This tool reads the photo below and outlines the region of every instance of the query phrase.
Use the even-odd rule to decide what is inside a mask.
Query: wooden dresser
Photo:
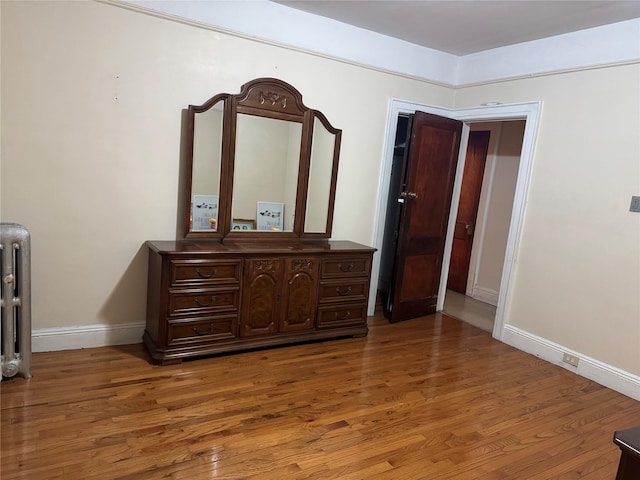
[[[146,327],[143,340],[154,361],[163,364],[181,361],[186,358],[345,336],[363,336],[367,334],[367,308],[373,248],[346,241],[331,241],[342,131],[334,127],[320,111],[305,106],[300,92],[287,82],[273,78],[258,78],[244,84],[238,94],[218,93],[201,105],[189,105],[186,120],[186,142],[180,170],[179,231],[176,241],[148,241],[149,257]]]
[[[614,443],[619,446],[621,453],[619,464],[616,477],[616,480],[636,480],[640,479],[640,427],[635,427],[624,430],[614,432]]]
[[[343,336],[363,336],[367,334],[367,307],[373,249],[353,242],[317,240],[270,243],[225,244],[220,241],[148,241],[149,261],[146,331],[143,340],[154,361],[164,364],[178,362],[185,358]]]

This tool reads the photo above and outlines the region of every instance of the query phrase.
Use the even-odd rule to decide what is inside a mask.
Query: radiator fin
[[[20,225],[12,223],[0,223],[0,268],[1,272],[0,291],[0,340],[1,349],[0,354],[2,378],[12,377],[19,374],[25,378],[31,378],[31,315],[30,286],[30,235],[26,228]]]

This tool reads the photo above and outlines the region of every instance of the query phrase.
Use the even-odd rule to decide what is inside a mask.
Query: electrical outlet
[[[640,196],[632,196],[629,212],[640,212]]]
[[[576,356],[568,353],[564,353],[563,358],[563,362],[571,365],[575,367],[577,367],[579,363],[579,358]]]

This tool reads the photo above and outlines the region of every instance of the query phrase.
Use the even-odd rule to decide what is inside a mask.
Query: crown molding
[[[95,0],[98,2],[181,23],[357,66],[456,89],[511,80],[640,63],[640,18],[481,52],[460,57],[413,44],[323,17],[292,9],[267,0],[257,0],[248,2],[219,0],[215,2],[156,0]]]

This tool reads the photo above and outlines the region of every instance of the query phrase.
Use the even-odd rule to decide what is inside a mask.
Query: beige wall
[[[640,215],[629,212],[630,197],[640,192],[640,64],[546,76],[460,89],[456,95],[456,107],[474,106],[489,101],[508,103],[541,100],[543,105],[523,226],[521,244],[518,250],[512,293],[507,304],[506,323],[633,374],[640,374]]]
[[[506,323],[636,375],[640,373],[640,246],[638,239],[640,216],[628,212],[630,196],[640,192],[640,97],[640,65],[631,65],[509,81],[454,90],[405,78],[93,2],[2,2],[2,124],[1,219],[24,224],[32,233],[33,329],[143,322],[145,313],[146,271],[145,239],[175,239],[182,110],[190,104],[201,104],[217,92],[238,93],[243,82],[270,75],[289,82],[302,92],[306,106],[321,110],[335,127],[343,130],[340,171],[336,199],[333,237],[371,243],[389,98],[442,106],[472,107],[488,101],[515,102],[542,100],[543,109],[512,292],[507,304]]]
[[[32,233],[32,308],[34,329],[143,322],[145,317],[146,259],[145,240],[175,239],[182,112],[189,104],[200,105],[217,93],[238,93],[242,84],[257,77],[278,77],[299,89],[307,106],[322,111],[334,126],[343,130],[340,171],[337,189],[333,237],[371,244],[389,97],[399,97],[433,105],[452,106],[454,93],[449,89],[171,21],[96,2],[2,2],[2,137],[1,220],[23,223]]]

